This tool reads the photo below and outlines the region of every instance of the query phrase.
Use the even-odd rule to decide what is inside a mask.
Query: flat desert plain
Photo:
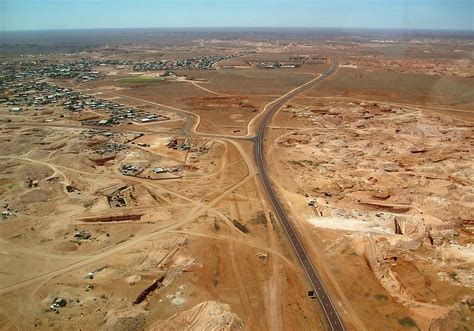
[[[206,34],[193,33],[178,40],[165,32],[133,37],[135,32],[114,37],[90,33],[71,46],[57,36],[55,42],[2,44],[0,107],[0,199],[2,215],[0,222],[0,327],[4,330],[142,330],[239,330],[323,330],[333,326],[321,296],[308,297],[313,287],[264,183],[262,170],[269,176],[273,190],[320,279],[339,319],[346,330],[472,330],[474,318],[473,237],[474,207],[474,70],[471,52],[474,40],[468,38],[442,37],[391,36],[390,43],[368,37],[354,42],[346,35],[257,34],[243,38],[222,33]],[[261,142],[263,154],[254,152]]]

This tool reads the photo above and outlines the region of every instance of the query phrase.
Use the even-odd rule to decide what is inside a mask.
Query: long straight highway
[[[335,62],[331,68],[317,79],[314,80],[309,84],[304,85],[288,94],[283,98],[277,99],[274,103],[270,104],[259,125],[257,133],[254,139],[255,143],[254,152],[255,161],[264,187],[270,201],[274,209],[276,216],[282,225],[295,252],[313,288],[316,293],[326,318],[331,330],[338,331],[345,330],[344,326],[326,289],[317,271],[313,265],[300,239],[275,192],[268,174],[268,168],[265,161],[264,150],[264,139],[267,126],[274,114],[286,103],[297,95],[309,89],[329,76],[337,69],[337,62]]]

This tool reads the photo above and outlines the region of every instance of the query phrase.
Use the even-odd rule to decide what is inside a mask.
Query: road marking
[[[337,68],[337,61],[325,74],[320,76],[317,80],[313,80],[293,90],[281,97],[266,105],[263,113],[263,118],[259,128],[256,134],[255,149],[255,159],[263,185],[275,211],[275,215],[283,226],[293,248],[310,282],[314,289],[317,288],[320,294],[318,298],[327,320],[332,330],[345,330],[344,326],[341,321],[334,306],[307,255],[303,247],[284,210],[274,191],[269,178],[263,152],[263,145],[266,126],[273,115],[283,104],[294,96],[298,90],[302,90],[306,86],[311,86],[311,83],[315,83],[319,82],[321,77],[325,78]],[[264,113],[268,107],[273,107],[267,113]],[[335,315],[336,319],[331,318]]]

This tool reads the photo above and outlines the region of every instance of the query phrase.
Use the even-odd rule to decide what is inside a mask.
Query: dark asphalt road
[[[287,102],[299,94],[309,89],[326,78],[334,72],[337,67],[337,61],[330,69],[317,80],[294,91],[271,105],[261,121],[255,140],[255,144],[254,155],[259,173],[267,194],[273,206],[276,216],[283,226],[288,237],[305,271],[310,282],[317,294],[320,304],[324,311],[328,324],[332,330],[339,331],[345,329],[337,312],[316,270],[312,264],[301,242],[273,188],[267,171],[268,169],[265,161],[264,152],[264,139],[267,126],[276,111],[282,107]]]

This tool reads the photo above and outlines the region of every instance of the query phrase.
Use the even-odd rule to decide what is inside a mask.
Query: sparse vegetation
[[[331,278],[341,295],[346,295],[358,316],[346,327],[413,331],[422,328],[467,328],[473,303],[468,290],[471,233],[463,230],[470,225],[472,150],[472,112],[458,111],[473,105],[472,77],[464,78],[459,74],[472,76],[471,40],[432,46],[427,38],[420,44],[403,39],[403,60],[391,52],[399,46],[394,36],[389,43],[342,37],[333,43],[328,39],[286,40],[283,30],[273,43],[270,31],[259,37],[220,40],[215,32],[169,35],[165,32],[131,40],[129,36],[144,33],[137,30],[121,41],[121,36],[102,46],[102,36],[92,45],[75,37],[71,54],[62,54],[61,41],[51,42],[53,54],[41,53],[40,39],[23,48],[5,42],[1,50],[17,48],[20,55],[29,49],[42,56],[2,56],[0,110],[3,117],[0,192],[5,220],[0,223],[0,238],[6,257],[0,287],[11,294],[0,306],[14,318],[0,315],[11,328],[33,325],[63,329],[71,326],[118,329],[122,320],[128,329],[163,327],[184,329],[190,316],[194,325],[234,328],[229,321],[246,328],[324,329],[324,313],[303,293],[311,289],[299,260],[306,254],[324,280]],[[43,311],[58,294],[68,301],[68,307],[58,315]],[[298,88],[334,65],[334,51],[341,67],[320,83]],[[263,195],[266,174],[295,232],[289,230],[272,193]],[[130,299],[151,286],[157,291],[144,305],[130,306]],[[226,60],[192,67],[196,60],[209,54],[233,56]],[[274,113],[265,132],[260,125],[264,109]],[[288,63],[287,68],[258,69],[258,63]],[[403,62],[414,55],[418,73],[411,73]],[[282,298],[274,311],[268,308],[268,297],[275,295]],[[411,309],[410,303],[430,304],[430,309]],[[420,72],[434,61],[430,76]],[[348,311],[343,300],[337,310]],[[249,136],[258,148],[253,151]],[[49,280],[40,275],[56,275]],[[434,58],[443,54],[442,63]],[[41,285],[35,296],[30,293]]]
[[[450,274],[448,275],[452,278],[450,279],[457,280],[457,272],[453,271],[452,271],[448,273]]]
[[[283,231],[280,226],[273,213],[271,212],[270,211],[269,215],[272,226],[277,235],[278,239],[280,242],[284,242],[283,239]]]
[[[373,296],[375,297],[374,298],[378,300],[384,301],[388,300],[388,297],[385,295],[381,294],[377,294]]]
[[[9,76],[0,76],[0,82],[7,81],[11,81],[13,78],[11,75]]]
[[[242,232],[247,234],[248,233],[250,232],[247,226],[243,224],[237,220],[232,220],[233,225]]]
[[[220,226],[217,220],[215,219],[212,226],[213,231],[216,232],[220,230]]]
[[[296,160],[290,160],[287,162],[293,165],[301,166],[301,167],[305,165],[300,161]]]
[[[216,260],[215,271],[212,277],[212,282],[214,287],[218,287],[217,286],[219,282],[220,268],[221,261],[220,256],[217,252],[216,256]]]
[[[314,161],[310,160],[289,160],[288,162],[291,164],[300,166],[302,167],[306,165],[308,166],[312,166],[314,165]]]
[[[411,318],[407,316],[400,319],[398,320],[399,324],[405,327],[410,328],[416,328],[418,329],[416,322]]]
[[[252,218],[251,220],[252,224],[259,225],[261,225],[268,226],[266,217],[264,212],[262,211],[258,211]]]
[[[147,84],[151,83],[164,82],[165,80],[164,78],[160,77],[152,77],[140,76],[138,77],[131,77],[121,78],[119,81],[119,82],[129,84]]]

